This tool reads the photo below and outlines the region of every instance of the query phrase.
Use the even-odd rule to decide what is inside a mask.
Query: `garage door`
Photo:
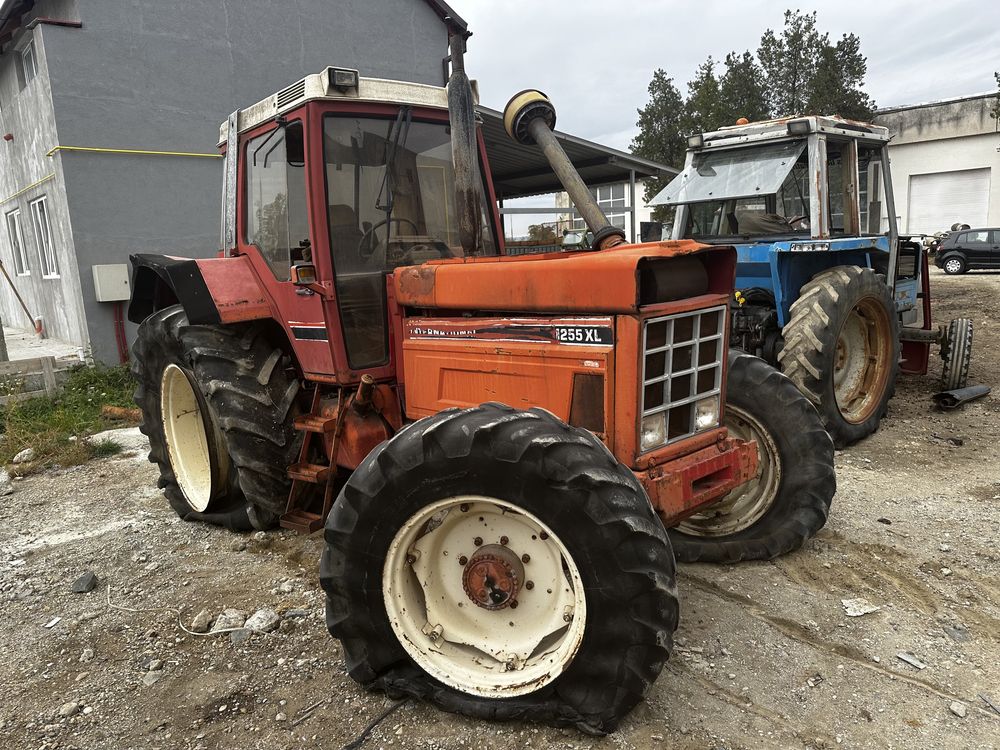
[[[990,183],[990,168],[910,176],[907,226],[905,231],[909,233],[933,233],[949,229],[953,224],[961,222],[977,228],[987,224]]]

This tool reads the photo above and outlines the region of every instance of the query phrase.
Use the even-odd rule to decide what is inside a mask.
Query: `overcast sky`
[[[549,95],[558,110],[558,129],[626,151],[635,132],[636,110],[647,102],[647,87],[655,68],[662,67],[683,93],[696,68],[709,54],[721,61],[729,51],[755,50],[765,29],[781,29],[785,4],[759,0],[678,2],[658,0],[448,0],[474,33],[468,45],[467,70],[479,80],[482,103],[500,110],[512,94],[524,88],[537,88]],[[798,5],[803,12],[818,10],[818,27],[835,41],[844,33],[858,34],[868,63],[866,90],[880,107],[915,103],[997,90],[992,73],[1000,68],[1000,4],[995,0],[968,0],[957,2],[902,2],[898,0],[830,0]]]

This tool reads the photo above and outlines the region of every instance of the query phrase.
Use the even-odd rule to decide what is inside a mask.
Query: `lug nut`
[[[512,600],[508,606],[512,609],[516,609],[518,605],[518,601],[516,600]]]
[[[531,590],[535,587],[533,581],[529,580],[525,582],[525,587],[527,590]]]
[[[465,503],[464,503],[460,505],[460,511],[463,512],[467,512],[469,509],[469,504]]]
[[[521,560],[524,563],[529,563],[530,561],[530,555],[526,553],[522,555]]]
[[[467,557],[463,555],[463,556],[459,557],[458,561],[460,565],[464,566],[468,563],[468,559]]]
[[[411,565],[416,562],[416,557],[412,554],[407,554],[406,556],[406,560],[407,564],[411,564]]]
[[[563,620],[568,623],[573,621],[573,614],[568,612],[563,615]]]
[[[540,539],[544,540],[548,539],[549,535],[545,532],[543,530],[540,534]]]
[[[507,536],[501,536],[499,541],[501,545],[505,546],[508,544],[509,540]]]
[[[474,545],[478,547],[482,545],[483,541],[481,537],[475,537],[473,541]]]

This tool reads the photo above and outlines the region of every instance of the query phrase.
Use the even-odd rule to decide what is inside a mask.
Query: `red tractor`
[[[179,516],[246,530],[282,526],[309,533],[325,525],[326,548],[320,566],[330,632],[343,642],[349,674],[364,685],[424,698],[445,709],[488,718],[526,717],[598,733],[609,731],[641,699],[667,660],[678,615],[674,560],[767,559],[797,548],[824,524],[835,488],[832,444],[813,407],[787,378],[756,357],[727,352],[736,255],[732,248],[681,241],[626,245],[621,231],[609,224],[552,134],[555,112],[545,95],[527,90],[510,100],[504,120],[511,137],[543,150],[595,236],[591,250],[524,257],[505,256],[483,139],[477,128],[472,87],[463,70],[463,40],[454,37],[449,88],[365,78],[353,70],[328,68],[230,116],[221,133],[226,160],[222,252],[208,261],[135,254],[130,320],[140,323],[133,366],[144,427],[166,496]]]

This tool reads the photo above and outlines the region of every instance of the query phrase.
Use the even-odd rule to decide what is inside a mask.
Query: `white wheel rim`
[[[731,535],[752,527],[771,509],[777,497],[783,474],[783,469],[778,448],[769,430],[751,413],[727,403],[725,424],[731,436],[744,440],[755,440],[758,448],[759,462],[757,476],[736,488],[719,500],[680,522],[676,527],[679,532],[698,537],[714,537]]]
[[[484,697],[511,697],[535,692],[559,676],[573,660],[582,641],[586,622],[586,605],[583,584],[578,568],[561,541],[536,516],[508,502],[484,496],[456,496],[428,505],[409,518],[398,531],[389,548],[383,569],[382,588],[387,615],[400,644],[417,664],[437,680],[464,693]],[[490,549],[519,562],[524,578],[513,595],[493,610],[476,603],[466,588],[476,577]]]
[[[959,261],[953,259],[946,262],[946,269],[952,272],[957,273],[960,268],[960,264]]]
[[[171,467],[185,500],[194,511],[201,512],[206,510],[212,498],[212,466],[208,438],[200,404],[189,378],[182,368],[174,364],[169,364],[164,371],[161,383],[161,415]]]

